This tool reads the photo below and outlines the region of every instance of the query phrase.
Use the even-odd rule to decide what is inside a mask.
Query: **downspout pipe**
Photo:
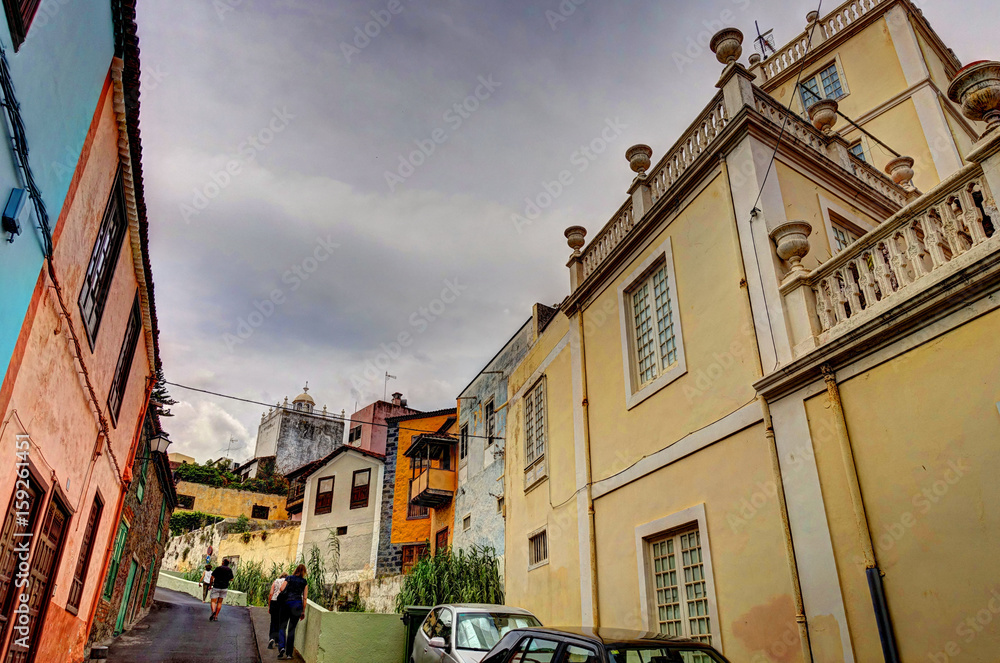
[[[595,515],[594,502],[592,490],[593,480],[591,454],[588,389],[586,366],[583,310],[579,309],[576,315],[579,343],[580,366],[582,382],[582,396],[581,403],[583,419],[583,435],[584,441],[586,496],[588,515],[588,532],[590,556],[591,595],[593,622],[595,628],[601,625],[600,618]]]
[[[892,622],[883,586],[883,574],[878,565],[864,503],[840,392],[835,372],[829,364],[821,367],[827,389],[828,401],[832,412],[854,514],[856,528],[866,568],[866,574],[883,653],[884,660],[888,663],[896,663],[900,660]]]
[[[800,644],[804,663],[812,663],[813,657],[794,544],[791,532],[774,430],[770,414],[769,406],[763,395],[757,395],[762,412],[772,472],[776,487],[776,495],[783,532],[783,539],[792,586]],[[745,266],[738,231],[738,222],[726,158],[720,153],[721,173],[728,191],[730,200],[730,226],[734,249],[739,257],[740,284],[745,290],[746,309],[753,325],[753,306],[750,298]],[[756,369],[756,377],[763,377],[763,364],[755,336],[752,345],[757,362]]]

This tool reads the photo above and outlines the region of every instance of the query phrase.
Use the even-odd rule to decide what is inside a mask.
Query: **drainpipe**
[[[588,533],[590,552],[590,566],[592,602],[593,627],[600,627],[600,616],[598,582],[595,513],[592,489],[593,480],[592,471],[589,416],[588,389],[585,355],[583,312],[581,308],[576,315],[578,328],[580,361],[582,384],[582,401],[584,448],[586,475],[585,479],[588,516]]]
[[[856,528],[864,559],[867,578],[884,658],[887,663],[898,663],[899,657],[892,622],[884,592],[881,572],[876,559],[870,530],[843,406],[835,372],[828,363],[821,368],[827,388],[828,400],[833,415],[854,514]]]
[[[803,659],[804,663],[812,663],[813,657],[794,545],[791,532],[774,430],[770,414],[769,406],[763,395],[757,395],[762,412],[772,473],[776,487],[776,495],[783,532],[783,539],[789,571],[791,577],[798,630]],[[730,196],[730,226],[734,249],[740,258],[739,262],[740,284],[745,290],[746,309],[753,325],[753,307],[749,292],[743,255],[738,233],[738,224],[727,162],[724,155],[720,154],[721,173]],[[757,377],[763,377],[763,366],[756,338],[752,344],[757,361],[756,372]]]

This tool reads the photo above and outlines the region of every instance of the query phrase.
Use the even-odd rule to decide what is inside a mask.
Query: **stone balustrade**
[[[848,0],[818,21],[822,34],[813,36],[811,45],[807,32],[798,35],[787,44],[761,62],[761,66],[765,79],[770,79],[789,69],[807,54],[807,50],[813,50],[818,42],[834,36],[870,12],[876,7],[889,0]]]
[[[900,305],[904,301],[1000,249],[1000,216],[980,164],[971,164],[960,170],[929,192],[806,275],[786,281],[781,290],[792,315],[812,318],[791,326],[799,331],[794,340],[798,355],[844,334]]]

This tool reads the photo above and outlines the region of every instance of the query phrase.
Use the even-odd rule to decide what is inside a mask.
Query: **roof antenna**
[[[755,19],[755,27],[757,34],[755,40],[755,50],[761,55],[762,59],[766,59],[769,55],[768,51],[773,55],[776,51],[773,34],[773,28],[761,34],[758,23]]]

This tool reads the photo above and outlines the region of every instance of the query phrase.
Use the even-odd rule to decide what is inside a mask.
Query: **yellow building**
[[[245,517],[264,520],[284,520],[289,518],[286,509],[286,496],[252,492],[229,488],[214,487],[208,485],[183,481],[179,481],[176,485],[179,503],[177,511],[198,511],[212,515],[227,517]]]
[[[964,70],[908,0],[857,0],[810,21],[807,32],[748,69],[729,61],[708,107],[656,163],[645,145],[626,153],[636,176],[625,203],[585,247],[583,227],[568,228],[571,292],[509,379],[505,490],[507,601],[534,611],[545,623],[578,623],[654,630],[709,641],[734,661],[995,660],[1000,630],[987,626],[1000,612],[1000,568],[993,553],[1000,541],[1000,491],[997,487],[1000,385],[1000,217],[991,190],[1000,190],[1000,128],[983,137],[983,116],[1000,98],[1000,63]],[[838,99],[848,121],[819,107],[802,114],[803,93],[792,86],[800,70],[802,85]],[[739,33],[718,34],[713,44],[720,61],[739,57]],[[876,139],[910,159],[881,159]],[[976,79],[991,87],[970,103],[967,90]],[[964,92],[972,120],[958,109]]]

